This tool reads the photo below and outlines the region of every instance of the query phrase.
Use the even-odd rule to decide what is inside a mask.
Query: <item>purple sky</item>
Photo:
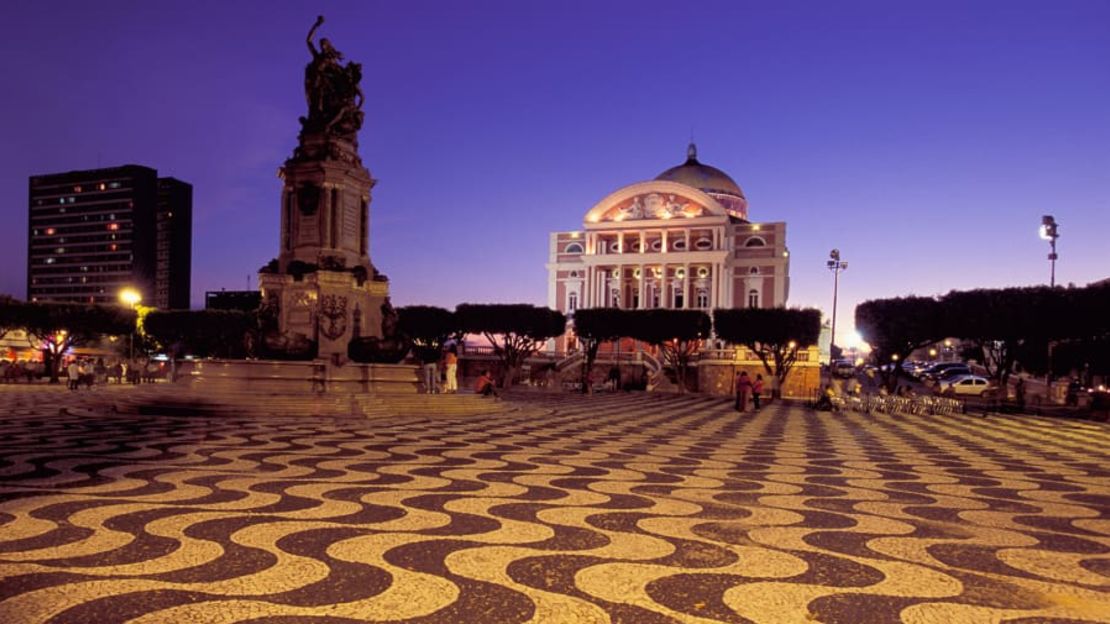
[[[545,301],[547,233],[579,227],[584,213],[607,193],[681,163],[692,130],[702,161],[728,171],[746,191],[753,220],[785,220],[791,252],[791,305],[831,306],[832,277],[823,265],[830,248],[839,247],[850,265],[841,282],[841,319],[850,319],[853,305],[866,298],[1048,281],[1047,244],[1035,237],[1042,213],[1060,221],[1058,281],[1082,284],[1110,276],[1110,2],[1087,1],[913,2],[662,2],[155,2],[23,2],[6,7],[0,66],[5,82],[0,149],[0,291],[24,296],[28,175],[134,162],[194,184],[193,305],[207,289],[237,289],[278,251],[278,167],[292,151],[303,108],[304,37],[318,11],[328,18],[320,33],[365,68],[366,123],[361,134],[363,159],[378,180],[372,205],[371,259],[391,278],[395,303],[451,306],[462,301]]]

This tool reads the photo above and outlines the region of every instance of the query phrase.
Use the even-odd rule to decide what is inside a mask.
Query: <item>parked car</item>
[[[944,370],[931,379],[937,382],[948,380],[958,376],[971,375],[976,374],[968,367],[964,366],[962,367],[952,367]]]
[[[950,369],[957,369],[966,371],[965,375],[972,373],[966,363],[960,362],[945,362],[933,366],[925,370],[919,377],[924,381],[935,381],[946,371]]]
[[[975,375],[967,374],[965,375],[959,375],[940,381],[937,386],[939,391],[947,394],[980,396],[990,388],[990,382],[986,378]]]

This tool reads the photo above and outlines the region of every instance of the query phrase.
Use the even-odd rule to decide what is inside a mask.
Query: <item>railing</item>
[[[647,389],[650,390],[656,387],[661,383],[664,373],[664,369],[661,362],[657,358],[647,351],[640,351],[639,354],[641,355],[647,375]]]
[[[934,396],[925,396],[913,397],[874,395],[860,395],[836,396],[831,399],[832,406],[837,409],[843,409],[863,413],[876,413],[922,415],[944,415],[965,413],[965,402],[954,398]]]

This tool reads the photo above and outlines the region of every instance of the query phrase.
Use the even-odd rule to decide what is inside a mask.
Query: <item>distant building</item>
[[[154,306],[160,309],[188,309],[190,305],[191,259],[192,185],[170,177],[158,179],[158,193],[156,213],[156,253]]]
[[[230,310],[253,311],[259,308],[261,304],[261,292],[256,290],[230,291],[223,290],[219,291],[209,291],[205,293],[205,309],[214,310]]]
[[[690,144],[685,163],[668,169],[653,179],[620,188],[587,211],[582,230],[551,233],[549,243],[548,280],[548,306],[572,315],[576,309],[593,307],[698,309],[709,312],[717,308],[783,307],[787,302],[789,261],[785,222],[750,221],[747,200],[738,184],[722,170],[698,162],[695,145]],[[571,333],[556,340],[556,350],[564,350],[574,338]]]
[[[187,308],[190,285],[191,185],[171,178],[159,179],[155,169],[137,165],[31,176],[29,183],[29,206],[27,300],[34,301],[116,303],[121,289],[129,287],[140,290],[145,304],[161,308]]]

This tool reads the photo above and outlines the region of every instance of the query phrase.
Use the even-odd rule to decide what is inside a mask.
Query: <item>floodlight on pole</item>
[[[1058,257],[1056,250],[1056,241],[1059,236],[1057,223],[1052,215],[1044,215],[1042,218],[1042,223],[1039,229],[1039,234],[1042,239],[1049,241],[1050,245],[1050,253],[1048,256],[1050,263],[1050,287],[1055,287],[1055,263]]]
[[[839,273],[849,267],[847,261],[842,261],[839,249],[833,248],[830,253],[829,258],[826,264],[827,268],[834,273],[834,293],[831,322],[830,351],[830,359],[832,358],[836,342],[836,323]]]
[[[127,305],[133,310],[142,300],[142,296],[140,292],[133,288],[128,287],[121,290],[119,294],[120,301]],[[134,357],[134,337],[135,331],[133,327],[129,337],[129,362],[133,361]]]

